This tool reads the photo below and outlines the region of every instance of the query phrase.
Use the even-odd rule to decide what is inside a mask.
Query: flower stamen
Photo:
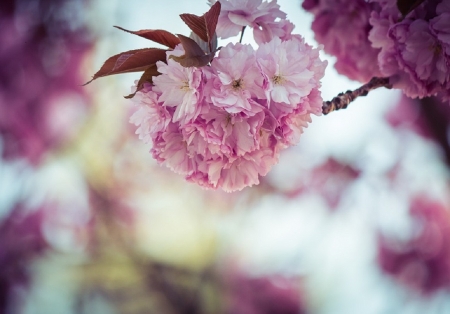
[[[285,81],[285,79],[280,75],[274,75],[272,78],[272,82],[276,85],[282,85]]]
[[[239,80],[235,80],[232,82],[232,86],[233,90],[241,90],[243,87],[243,80],[241,79],[237,79]]]
[[[183,81],[183,85],[179,88],[184,91],[189,91],[190,89],[189,82],[187,81]]]
[[[431,48],[431,49],[433,52],[435,56],[437,56],[441,54],[443,50],[441,44],[439,43],[434,44]]]

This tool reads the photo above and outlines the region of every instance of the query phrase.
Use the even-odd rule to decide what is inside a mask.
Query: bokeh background
[[[190,32],[178,16],[182,13],[202,14],[209,9],[205,1],[103,0],[1,0],[0,12],[0,313],[100,313],[230,313],[234,314],[323,313],[450,313],[450,107],[433,99],[410,100],[393,90],[377,90],[351,104],[348,109],[313,119],[298,145],[283,152],[279,163],[257,186],[235,193],[204,190],[156,164],[128,121],[135,105],[122,97],[129,94],[138,73],[102,78],[82,88],[108,57],[123,51],[158,45],[111,27],[117,25],[133,30],[158,28],[186,35]],[[279,0],[280,7],[310,44],[316,45],[310,26],[312,17],[302,10],[300,1]],[[323,55],[329,62],[322,89],[324,99],[330,99],[338,93],[359,86],[333,70],[334,58]],[[246,32],[243,42],[253,44],[250,32]]]

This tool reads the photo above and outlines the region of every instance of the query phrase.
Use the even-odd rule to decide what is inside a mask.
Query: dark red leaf
[[[217,25],[218,19],[220,13],[221,5],[218,0],[210,9],[210,10],[203,15],[199,16],[192,14],[181,14],[180,16],[182,20],[186,23],[188,27],[204,41],[210,43],[213,37]]]
[[[212,39],[210,44],[209,44],[201,39],[199,36],[192,32],[191,33],[189,37],[189,38],[193,39],[202,49],[205,53],[209,53],[209,51],[217,51],[217,47],[218,43],[216,32],[214,35]]]
[[[210,9],[209,11],[204,14],[204,16],[207,28],[208,40],[208,44],[212,39],[215,32],[218,21],[221,9],[221,4],[218,0]]]
[[[180,16],[182,20],[186,23],[191,30],[200,37],[203,41],[208,42],[208,38],[206,26],[204,18],[202,17],[197,16],[193,14],[181,14]]]
[[[425,1],[423,0],[397,0],[397,6],[403,17],[405,17],[422,3]]]
[[[143,87],[145,82],[146,83],[147,82],[151,84],[153,83],[153,77],[161,74],[157,71],[157,67],[155,63],[145,70],[138,82],[136,90],[134,93],[127,95],[129,96],[124,96],[124,98],[129,99],[134,97],[138,91],[140,91]]]
[[[107,59],[101,68],[93,77],[90,81],[84,84],[85,85],[100,77],[123,73],[145,71],[149,66],[154,64],[158,61],[166,61],[166,50],[157,48],[145,48],[143,49],[133,50],[121,53],[111,57]]]
[[[126,32],[137,35],[141,37],[145,38],[163,45],[168,47],[174,49],[176,45],[180,43],[180,40],[173,34],[167,31],[158,29],[154,30],[149,29],[136,31],[131,31],[118,26],[113,26],[115,27]]]
[[[185,55],[179,57],[171,55],[169,58],[173,59],[180,64],[185,67],[199,67],[207,65],[211,61],[213,57],[214,53],[206,54],[196,42],[192,39],[182,35],[177,34],[185,51]]]

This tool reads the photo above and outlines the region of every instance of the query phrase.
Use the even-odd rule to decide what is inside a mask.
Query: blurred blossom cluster
[[[224,8],[219,17],[218,36],[236,36],[244,26],[254,28],[242,43],[224,44],[209,68],[184,68],[170,58],[156,65],[162,74],[138,91],[133,102],[120,97],[130,82],[111,79],[86,87],[80,86],[98,65],[96,55],[109,55],[125,42],[108,30],[115,24],[157,28],[162,23],[168,29],[177,22],[166,17],[188,11],[206,12],[208,4],[179,1],[176,6],[138,1],[69,0],[53,1],[4,0],[0,5],[0,223],[0,314],[58,313],[81,314],[99,313],[230,314],[359,313],[450,313],[450,107],[438,97],[414,99],[380,90],[373,104],[368,100],[359,116],[357,108],[321,118],[312,114],[333,86],[320,86],[321,75],[336,75],[336,87],[344,85],[332,68],[325,70],[317,50],[306,44],[312,18],[297,2],[292,10],[290,1],[219,1]],[[383,53],[396,67],[395,77],[421,83],[425,77],[412,76],[408,53],[388,57],[394,47],[408,50],[411,30],[426,20],[428,29],[420,33],[446,44],[439,30],[445,27],[446,1],[428,1],[433,5],[400,21],[389,1],[315,1],[302,1],[303,7],[314,14],[313,28],[317,41],[338,58],[336,68],[351,78],[364,81],[374,73],[385,73],[373,59]],[[300,69],[306,80],[283,89],[272,81],[277,65],[272,56],[286,55],[296,63],[285,63],[285,71]],[[391,34],[385,47],[371,47],[374,28],[386,26],[405,31],[404,43]],[[231,193],[203,188],[158,165],[158,161],[209,187],[223,186],[232,191],[260,181],[259,185]],[[435,73],[426,78],[429,90],[437,88],[441,76]],[[252,167],[268,162],[257,154],[270,157],[271,172],[262,178],[264,168]],[[236,91],[232,82],[240,77],[249,83]],[[296,33],[305,34],[305,39],[291,34],[296,23]],[[296,107],[280,100],[295,99]],[[187,79],[193,84],[176,89]],[[249,15],[237,9],[244,4]],[[180,46],[167,55],[181,53]],[[131,121],[138,126],[138,139]],[[427,65],[439,65],[438,58]],[[308,53],[295,55],[295,49]]]
[[[450,80],[449,74],[450,48],[450,41],[448,37],[450,6],[447,0],[438,1],[432,0],[416,1],[416,5],[409,1],[379,0],[366,1],[360,0],[329,1],[325,0],[307,0],[301,5],[307,10],[313,13],[315,17],[312,26],[317,41],[323,44],[325,51],[337,57],[336,68],[338,72],[352,79],[366,82],[372,77],[382,76],[390,78],[390,82],[394,88],[401,89],[408,97],[415,98],[438,96],[445,100],[449,100]],[[372,62],[375,58],[379,62]]]
[[[0,72],[0,133],[2,137],[3,156],[10,159],[24,157],[35,163],[39,162],[41,157],[48,149],[57,147],[74,137],[86,115],[88,103],[87,95],[80,85],[82,81],[80,70],[83,58],[93,45],[93,38],[89,35],[82,12],[86,2],[81,0],[65,0],[57,3],[51,0],[37,1],[5,0],[0,7],[0,58],[2,65]]]

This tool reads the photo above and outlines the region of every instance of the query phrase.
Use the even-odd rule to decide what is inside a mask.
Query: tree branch
[[[344,93],[340,93],[330,101],[323,102],[322,111],[324,115],[326,115],[331,112],[341,109],[345,109],[350,103],[360,96],[365,96],[372,90],[376,89],[380,87],[385,87],[390,89],[392,86],[389,82],[389,78],[384,78],[374,77],[366,84],[365,84],[353,91],[349,90]]]

